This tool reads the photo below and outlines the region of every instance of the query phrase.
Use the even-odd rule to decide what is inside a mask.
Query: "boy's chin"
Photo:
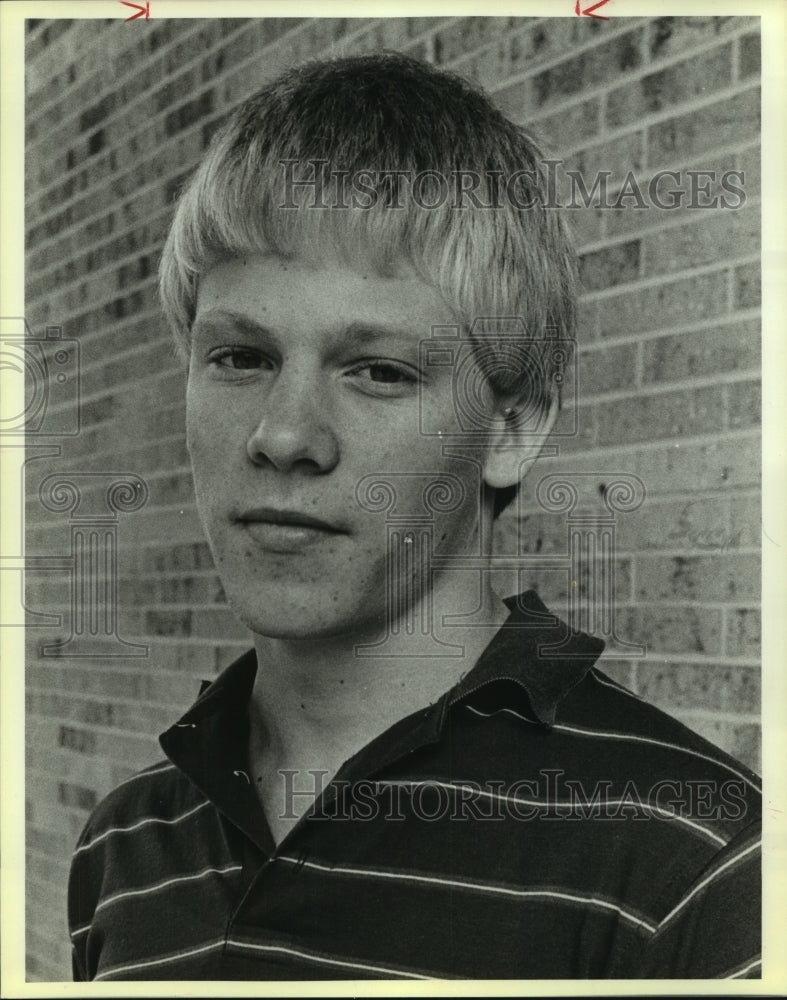
[[[284,640],[339,639],[344,636],[349,644],[375,641],[383,636],[386,616],[383,608],[377,616],[370,616],[368,605],[364,609],[340,605],[339,601],[326,593],[321,600],[301,601],[295,599],[283,600],[281,595],[253,608],[246,603],[242,606],[233,606],[234,615],[246,628],[259,637]]]

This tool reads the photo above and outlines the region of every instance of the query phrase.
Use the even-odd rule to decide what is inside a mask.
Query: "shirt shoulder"
[[[69,929],[72,941],[75,980],[88,979],[89,963],[87,948],[95,913],[122,887],[133,885],[140,872],[147,872],[151,881],[172,875],[159,847],[164,831],[182,833],[187,840],[211,820],[210,804],[204,795],[168,761],[162,761],[138,773],[115,788],[96,806],[87,821],[77,842],[71,863],[67,897]]]
[[[761,797],[761,781],[755,771],[666,712],[651,704],[608,677],[595,666],[577,687],[570,692],[558,710],[556,728],[560,733],[593,747],[594,753],[621,765],[633,775],[639,773],[646,777],[682,780],[714,780],[719,784],[731,782],[735,788],[741,787],[751,805],[758,803]]]
[[[522,883],[537,879],[554,891],[575,894],[625,913],[637,933],[619,934],[603,973],[604,977],[714,977],[756,974],[759,946],[761,781],[754,771],[662,710],[639,698],[594,666],[556,704],[553,724],[540,722],[522,688],[511,682],[485,686],[455,706],[456,716],[451,726],[450,761],[457,779],[471,774],[486,799],[493,794],[503,801],[502,814],[511,821],[499,827],[514,844],[527,845],[527,855],[517,855]],[[537,871],[528,864],[531,854],[538,858]]]
[[[90,850],[117,834],[131,833],[149,823],[168,822],[177,818],[185,808],[204,802],[205,798],[170,761],[163,760],[137,773],[114,788],[93,809],[81,833],[76,845],[76,855]]]

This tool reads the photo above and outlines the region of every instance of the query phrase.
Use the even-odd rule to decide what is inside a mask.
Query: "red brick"
[[[675,653],[712,655],[721,653],[722,619],[721,609],[679,606],[675,607],[660,607],[647,607],[619,608],[617,615],[617,633],[646,646],[649,658],[661,653]]]
[[[487,91],[498,83],[502,76],[506,74],[508,65],[510,61],[510,40],[504,36],[493,40],[489,44],[473,54],[469,60],[462,60],[456,68],[465,76]]]
[[[599,393],[617,390],[630,390],[636,383],[636,367],[637,345],[626,344],[597,349],[581,350],[577,364],[577,372],[578,392],[582,400]]]
[[[759,657],[761,650],[761,635],[760,610],[755,608],[741,608],[726,610],[725,650],[726,656]]]
[[[759,426],[761,422],[761,385],[759,379],[751,381],[731,383],[727,388],[728,396],[728,427],[735,429],[746,427]]]
[[[695,389],[649,395],[639,395],[635,397],[597,405],[598,443],[611,445],[664,438],[698,435],[715,430],[723,426],[725,400],[723,388],[715,385]]]
[[[734,247],[735,255],[741,257],[760,253],[760,229],[759,206],[748,209],[720,209],[695,210],[689,224],[650,235],[642,239],[643,257],[643,274],[651,277],[661,273],[686,272],[692,268],[712,263],[719,259],[719,247]]]
[[[186,504],[193,502],[193,489],[191,475],[187,470],[170,475],[158,476],[149,480],[150,492],[150,501],[152,505],[158,504],[163,506],[181,503]]]
[[[632,241],[582,255],[580,259],[580,278],[585,291],[594,291],[626,283],[639,278],[640,250],[640,241]]]
[[[600,98],[593,98],[589,100],[584,100],[571,107],[562,109],[550,115],[533,117],[525,115],[523,123],[532,128],[541,143],[550,150],[560,150],[568,144],[575,145],[578,140],[593,139],[598,133],[600,110]]]
[[[216,642],[229,639],[235,639],[240,640],[248,638],[248,632],[237,620],[228,608],[222,609],[201,609],[194,615],[193,635]]]
[[[647,557],[639,555],[636,560],[636,596],[639,601],[657,601],[691,600],[734,604],[743,600],[758,600],[760,596],[760,561],[757,555],[732,553],[699,556]]]
[[[749,24],[755,28],[759,23],[759,18],[755,17],[746,18],[739,15],[733,16],[717,16],[667,17],[655,18],[649,23],[647,31],[647,45],[651,58],[655,61],[699,46],[714,38],[742,28]]]
[[[592,407],[584,405],[580,395],[576,408],[569,390],[564,396],[563,409],[559,415],[551,441],[555,443],[561,453],[583,452],[595,445],[597,436],[596,425],[596,414]],[[573,368],[566,380],[565,386],[568,391],[573,383]]]
[[[738,167],[743,173],[743,178],[736,181],[744,190],[748,199],[753,199],[759,197],[761,193],[761,148],[759,144],[742,151],[738,155]]]
[[[568,620],[569,606],[569,596],[574,600],[585,601],[588,597],[589,570],[586,566],[576,581],[577,586],[573,588],[566,569],[528,569],[527,560],[523,560],[523,566],[519,577],[521,585],[519,589],[536,589],[552,612],[556,614],[564,620]],[[631,593],[631,562],[625,559],[617,559],[614,566],[615,584],[614,591],[616,603],[623,605],[629,601]]]
[[[580,342],[595,339],[598,335],[598,303],[596,299],[588,300],[586,296],[579,300],[577,316],[577,337]]]
[[[600,193],[593,198],[592,205],[607,205],[615,202],[615,194],[623,183],[628,173],[632,171],[636,174],[643,166],[643,131],[636,131],[583,148],[572,154],[565,162],[565,170],[570,171],[578,171],[587,192],[592,193],[597,176],[603,172],[607,172],[607,187],[608,195],[604,197],[603,186],[599,188]],[[565,205],[584,204],[583,190],[578,179],[574,183],[574,189],[569,190],[562,200]],[[625,207],[636,204],[635,197],[625,197],[621,202]]]
[[[672,335],[647,340],[643,344],[642,378],[645,383],[664,382],[739,370],[748,371],[756,368],[760,362],[760,323],[755,320],[717,323],[707,329]]]
[[[762,507],[760,495],[744,497],[735,497],[731,499],[730,522],[731,530],[735,535],[740,537],[740,544],[744,547],[756,547],[767,541],[763,533],[765,529],[762,523]]]
[[[710,105],[696,109],[652,126],[648,129],[648,164],[657,165],[676,156],[693,156],[707,149],[715,149],[728,143],[740,143],[744,140],[758,136],[760,123],[760,89],[752,89]]]
[[[617,551],[621,553],[666,549],[683,551],[696,549],[697,543],[715,537],[728,542],[731,536],[729,525],[729,498],[724,496],[687,497],[677,500],[659,501],[647,496],[644,503],[637,511],[618,517],[616,529]]]
[[[191,610],[181,609],[176,611],[148,611],[145,615],[145,634],[153,636],[192,636],[193,620],[193,614]]]
[[[761,47],[759,34],[753,34],[742,37],[739,41],[739,78],[744,79],[759,75],[761,71]]]
[[[759,484],[760,478],[760,444],[756,437],[744,440],[724,440],[687,445],[676,442],[668,448],[638,453],[635,468],[640,471],[653,493],[690,487],[698,490]]]
[[[758,774],[762,772],[762,736],[760,724],[734,724],[730,725],[731,736],[729,742],[729,753],[746,764]]]
[[[543,62],[562,55],[578,45],[590,42],[594,35],[598,35],[598,27],[587,19],[567,18],[544,18],[537,20],[534,25],[530,19],[511,18],[511,72],[530,71]]]
[[[758,712],[760,707],[759,671],[752,668],[723,666],[713,663],[704,664],[692,663],[660,663],[644,661],[638,666],[637,679],[637,692],[648,701],[661,706],[681,706],[682,710],[697,708],[707,710],[750,712]]]
[[[537,107],[544,107],[562,100],[573,94],[582,94],[589,88],[609,81],[611,67],[622,74],[634,70],[642,60],[641,50],[642,28],[633,31],[618,35],[607,41],[588,49],[538,73],[534,78],[534,98]]]
[[[734,273],[734,282],[735,304],[736,308],[756,308],[760,306],[761,298],[761,280],[760,267],[758,262],[737,267]]]
[[[613,90],[607,96],[606,124],[612,128],[639,121],[643,117],[666,108],[674,108],[694,97],[730,85],[732,77],[732,45],[728,43],[719,48],[697,57],[673,64]]]
[[[610,658],[602,654],[601,659],[597,662],[596,666],[598,670],[607,677],[624,687],[633,693],[633,670],[632,663],[624,660],[618,660]]]
[[[534,483],[542,474],[566,472],[594,472],[601,480],[612,472],[623,471],[637,475],[645,484],[649,496],[656,500],[665,494],[684,496],[689,491],[727,490],[733,488],[758,487],[761,480],[760,437],[754,434],[689,443],[673,441],[620,450],[611,447],[603,452],[587,455],[580,453],[541,460],[529,478]]]
[[[727,311],[727,274],[723,271],[718,271],[628,291],[600,299],[598,305],[600,336],[619,336],[654,329],[668,328],[673,325],[684,324],[722,314]]]
[[[454,61],[488,43],[503,37],[512,28],[509,19],[500,17],[466,17],[458,19],[437,31],[434,36],[436,64],[445,65]]]
[[[518,520],[516,516],[516,507],[512,504],[512,509],[500,517],[495,526],[494,539],[494,552],[499,555],[516,555],[563,554],[567,553],[567,528],[565,518],[561,515],[543,513],[537,514],[528,513]]]
[[[597,242],[604,236],[605,210],[599,207],[592,207],[584,208],[579,201],[579,207],[572,209],[569,221],[570,228],[575,245],[579,251],[583,251],[587,244]]]
[[[726,176],[736,168],[736,159],[733,153],[702,157],[698,160],[683,157],[680,150],[663,163],[652,165],[651,169],[641,171],[638,175],[638,183],[647,208],[634,208],[632,198],[627,201],[629,207],[624,211],[606,211],[607,234],[611,237],[636,233],[645,228],[675,224],[681,219],[692,220],[698,213],[707,214],[711,209],[697,209],[689,206],[696,203],[719,203],[723,199],[730,204],[737,204],[739,198],[723,187],[722,178],[727,185],[740,184],[739,178]],[[673,174],[661,174],[662,170],[670,170],[678,173],[677,181]],[[696,177],[698,170],[703,173]]]

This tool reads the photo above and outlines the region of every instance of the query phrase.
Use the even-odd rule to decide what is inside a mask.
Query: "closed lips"
[[[280,510],[271,508],[261,508],[242,513],[237,519],[239,522],[252,524],[258,523],[287,526],[305,527],[335,533],[343,533],[344,529],[334,524],[301,512]]]

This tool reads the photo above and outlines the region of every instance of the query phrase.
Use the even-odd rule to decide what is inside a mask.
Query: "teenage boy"
[[[188,364],[187,434],[200,516],[231,608],[254,636],[254,648],[225,670],[160,740],[167,759],[120,786],[95,810],[77,846],[70,884],[70,923],[77,979],[239,979],[720,977],[758,975],[757,778],[746,768],[614,683],[594,666],[604,643],[555,621],[532,592],[504,602],[490,589],[488,572],[451,568],[489,554],[493,519],[514,494],[556,419],[561,371],[544,345],[574,336],[575,268],[561,213],[548,206],[547,171],[535,144],[467,82],[390,53],[318,63],[289,72],[243,103],[216,137],[179,204],[160,267],[163,305]],[[442,330],[460,331],[455,350],[435,360],[423,346]]]

